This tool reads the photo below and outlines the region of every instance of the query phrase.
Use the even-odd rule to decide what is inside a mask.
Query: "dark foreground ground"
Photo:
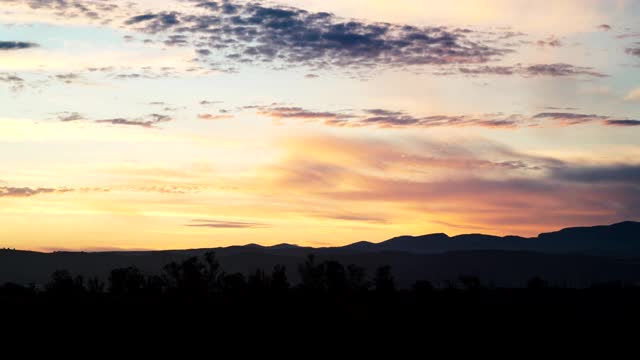
[[[44,339],[60,344],[95,344],[99,346],[111,346],[127,344],[158,349],[174,345],[231,347],[238,342],[238,350],[259,346],[273,347],[306,344],[315,348],[342,347],[369,349],[403,347],[431,348],[451,343],[462,348],[469,346],[502,347],[515,345],[533,347],[556,345],[580,347],[609,344],[613,340],[618,346],[636,344],[640,320],[640,288],[625,289],[518,289],[434,290],[425,292],[401,291],[384,294],[371,291],[359,294],[313,294],[292,292],[285,294],[224,294],[199,298],[179,296],[116,296],[105,294],[62,296],[47,294],[3,295],[0,299],[2,314],[2,340],[9,345],[12,339],[30,339],[34,342]]]

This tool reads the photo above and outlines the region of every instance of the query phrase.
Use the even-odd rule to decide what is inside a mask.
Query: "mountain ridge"
[[[255,244],[228,247],[157,251],[63,252],[47,253],[17,250],[0,250],[0,283],[7,282],[45,284],[54,270],[67,269],[73,273],[107,279],[110,269],[135,266],[147,273],[160,273],[165,264],[214,251],[226,271],[248,274],[257,269],[271,270],[275,265],[284,265],[291,280],[295,283],[299,276],[296,270],[308,254],[316,254],[318,261],[333,260],[346,264],[355,264],[366,269],[368,274],[374,274],[378,266],[391,265],[400,285],[407,287],[417,280],[426,279],[438,282],[454,279],[460,275],[474,275],[500,286],[521,286],[530,278],[539,276],[559,284],[573,284],[584,287],[593,282],[618,281],[640,283],[640,222],[624,222],[605,226],[567,228],[559,231],[541,234],[535,238],[508,236],[503,237],[481,234],[464,234],[451,237],[442,233],[419,236],[400,236],[378,243],[362,241],[340,247],[311,248],[288,244],[280,244],[268,247]]]
[[[380,242],[360,241],[342,246],[326,247],[315,247],[286,243],[281,243],[274,245],[262,245],[254,243],[221,247],[156,250],[147,250],[77,251],[55,251],[51,253],[123,253],[134,254],[182,252],[201,252],[215,250],[229,251],[262,250],[291,251],[295,252],[304,251],[330,252],[335,251],[375,252],[382,251],[397,251],[415,253],[443,253],[457,251],[492,250],[551,252],[581,252],[598,255],[625,255],[625,251],[634,250],[640,257],[640,222],[630,221],[625,221],[607,225],[584,226],[564,228],[556,231],[540,233],[537,237],[525,237],[514,235],[501,236],[479,233],[462,234],[451,236],[445,233],[436,233],[420,235],[401,235]],[[47,253],[45,252],[31,251],[37,253]],[[637,243],[630,242],[637,239]]]

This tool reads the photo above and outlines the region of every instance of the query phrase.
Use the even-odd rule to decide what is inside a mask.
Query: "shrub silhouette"
[[[480,280],[477,276],[464,275],[460,276],[459,276],[458,280],[466,290],[476,290],[482,288],[482,284]]]
[[[374,282],[376,291],[381,292],[387,293],[395,291],[396,287],[394,278],[391,271],[391,266],[386,265],[378,268],[375,275]]]
[[[270,290],[271,284],[271,278],[268,274],[267,275],[263,269],[259,269],[254,272],[248,276],[247,283],[247,287],[250,291],[255,292],[266,292]]]
[[[347,278],[348,288],[352,291],[359,292],[368,291],[372,284],[366,279],[366,270],[362,267],[358,266],[354,264],[347,265]]]
[[[435,289],[433,285],[430,281],[422,280],[418,281],[417,281],[413,284],[412,289],[415,293],[422,294],[430,293],[434,291]]]
[[[271,281],[270,288],[272,292],[278,293],[282,293],[288,291],[290,287],[290,284],[287,277],[286,271],[286,267],[282,265],[275,265],[272,272],[271,277]]]
[[[145,278],[138,268],[134,267],[128,267],[111,270],[109,277],[109,292],[114,295],[135,295],[141,293],[145,285]]]
[[[84,280],[82,276],[72,277],[69,271],[65,270],[58,270],[52,273],[50,282],[46,286],[47,292],[57,295],[75,295],[80,294],[85,292],[84,284]]]
[[[532,277],[527,283],[527,288],[531,290],[539,290],[549,288],[549,286],[548,282],[543,279],[539,277]]]

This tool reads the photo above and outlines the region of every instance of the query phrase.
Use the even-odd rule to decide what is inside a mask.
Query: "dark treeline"
[[[478,341],[527,340],[523,333],[541,334],[566,342],[567,334],[581,337],[581,342],[590,337],[600,337],[603,333],[630,336],[636,333],[621,331],[640,322],[640,288],[621,283],[605,283],[582,289],[553,287],[542,278],[532,278],[524,288],[497,288],[484,283],[476,276],[462,276],[437,286],[426,280],[418,281],[409,289],[398,289],[391,266],[381,266],[370,274],[360,267],[332,261],[319,261],[313,256],[308,257],[297,267],[301,280],[294,285],[289,281],[285,267],[277,265],[267,270],[258,269],[248,274],[226,273],[213,253],[170,263],[158,274],[145,274],[135,266],[113,269],[107,278],[85,277],[63,270],[55,271],[44,287],[26,286],[8,283],[0,287],[0,312],[4,331],[21,338],[55,338],[62,343],[70,340],[101,344],[102,339],[130,339],[135,344],[153,344],[156,349],[180,339],[190,344],[224,344],[221,339],[242,340],[255,345],[255,339],[262,339],[274,346],[286,340],[311,346],[382,347],[400,342],[420,345],[425,341],[471,339]],[[357,343],[356,338],[366,339]]]
[[[50,280],[44,287],[26,286],[10,283],[0,286],[0,296],[25,295],[79,296],[84,295],[137,296],[161,296],[208,297],[218,295],[233,295],[250,294],[255,295],[316,294],[342,295],[355,294],[390,294],[401,292],[396,285],[391,266],[381,266],[372,274],[368,274],[364,268],[353,264],[345,265],[333,260],[318,262],[315,256],[309,255],[304,262],[297,266],[301,281],[293,286],[287,278],[287,268],[282,265],[276,265],[269,271],[259,268],[247,275],[240,273],[226,273],[220,265],[214,252],[209,252],[201,257],[192,257],[180,262],[172,262],[164,266],[161,274],[146,274],[134,266],[112,269],[107,280],[96,277],[86,277],[63,270],[55,271],[51,276]],[[416,281],[411,288],[401,291],[419,294],[426,294],[438,291],[461,291],[496,290],[493,286],[485,284],[478,277],[469,275],[460,275],[459,277],[436,286],[427,280]],[[528,290],[558,290],[563,287],[552,286],[542,278],[534,277],[523,287]],[[591,284],[590,290],[636,289],[636,285],[620,282]]]

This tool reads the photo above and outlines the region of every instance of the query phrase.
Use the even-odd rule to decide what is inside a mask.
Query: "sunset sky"
[[[443,232],[532,235],[569,226],[603,224],[640,219],[640,0],[561,0],[553,1],[499,0],[283,0],[270,2],[165,0],[0,0],[0,247],[40,250],[170,249],[215,247],[249,243],[330,246],[365,240],[378,242],[397,235]]]

